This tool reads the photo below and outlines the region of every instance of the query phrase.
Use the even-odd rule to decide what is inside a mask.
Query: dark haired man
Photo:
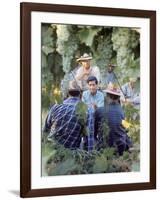
[[[98,81],[96,77],[94,76],[90,76],[90,78],[89,76],[87,80],[88,86],[88,90],[84,91],[82,95],[82,101],[88,105],[88,107],[91,107],[95,109],[99,107],[104,107],[104,96],[102,92],[98,90]]]
[[[81,102],[80,96],[80,92],[81,93],[79,89],[69,89],[68,94],[68,98],[64,100],[62,104],[56,104],[52,106],[45,121],[44,132],[48,132],[48,138],[49,140],[53,140],[57,142],[67,148],[73,149],[80,148],[80,146],[82,135],[82,125],[76,114],[76,107],[79,102]]]
[[[98,90],[98,81],[96,77],[94,76],[89,76],[87,80],[88,86],[89,89],[83,92],[82,96],[82,100],[88,107],[88,121],[87,121],[89,132],[88,136],[85,137],[85,146],[87,146],[87,149],[88,151],[93,150],[97,140],[99,124],[97,124],[97,115],[99,112],[99,108],[103,108],[104,106],[104,96],[102,92]]]
[[[108,73],[107,71],[106,81],[105,79],[106,84],[113,83],[117,83],[117,80],[114,73],[115,65],[111,64],[109,64],[107,69]]]

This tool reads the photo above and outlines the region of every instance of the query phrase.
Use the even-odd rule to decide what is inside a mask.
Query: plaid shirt
[[[48,139],[54,139],[59,143],[63,145],[67,148],[73,149],[77,148],[81,148],[80,147],[82,136],[81,134],[82,126],[76,116],[75,111],[77,103],[81,101],[79,98],[72,97],[65,100],[64,100],[63,104],[58,105],[58,104],[53,105],[50,110],[45,122],[44,131],[49,132]],[[86,124],[88,129],[88,135],[84,137],[85,143],[85,149],[89,151],[93,150],[94,146],[94,114],[93,109],[89,108],[87,113],[87,120]]]
[[[67,148],[73,149],[78,148],[80,147],[81,139],[81,128],[82,128],[75,114],[75,108],[78,102],[80,102],[80,99],[75,97],[71,97],[65,100],[64,100],[63,104],[58,105],[56,104],[52,106],[46,119],[44,130],[46,131],[50,131],[48,138],[50,139],[54,139],[59,143],[63,145]]]

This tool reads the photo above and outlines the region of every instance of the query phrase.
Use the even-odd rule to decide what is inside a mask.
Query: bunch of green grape
[[[62,55],[63,65],[63,70],[66,74],[67,73],[70,71],[71,67],[71,63],[74,56],[76,49],[77,51],[78,45],[78,38],[76,34],[74,33],[72,33],[72,26],[70,25],[57,25],[57,51]]]

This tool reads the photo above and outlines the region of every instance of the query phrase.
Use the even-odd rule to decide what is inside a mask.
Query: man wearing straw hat
[[[98,67],[96,66],[91,66],[91,64],[92,56],[91,56],[86,53],[84,53],[81,57],[77,59],[77,63],[78,61],[81,65],[81,66],[77,71],[75,75],[75,78],[78,84],[82,90],[86,90],[87,88],[87,80],[89,76],[95,76],[97,79],[99,84],[100,78],[100,71]]]

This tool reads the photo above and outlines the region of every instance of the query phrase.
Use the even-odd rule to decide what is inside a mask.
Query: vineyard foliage
[[[84,52],[89,53],[93,56],[92,64],[96,65],[100,68],[101,74],[101,80],[102,84],[106,73],[108,64],[113,63],[117,66],[115,70],[121,84],[125,83],[129,78],[131,76],[138,77],[140,70],[140,35],[138,31],[134,29],[129,28],[117,27],[89,26],[67,25],[42,24],[41,33],[42,31],[42,47],[41,51],[42,78],[42,108],[48,108],[52,104],[56,102],[61,100],[60,96],[61,96],[59,89],[60,89],[62,80],[63,80],[65,90],[68,88],[69,72],[77,68],[79,65],[76,61],[77,58],[81,56]]]

